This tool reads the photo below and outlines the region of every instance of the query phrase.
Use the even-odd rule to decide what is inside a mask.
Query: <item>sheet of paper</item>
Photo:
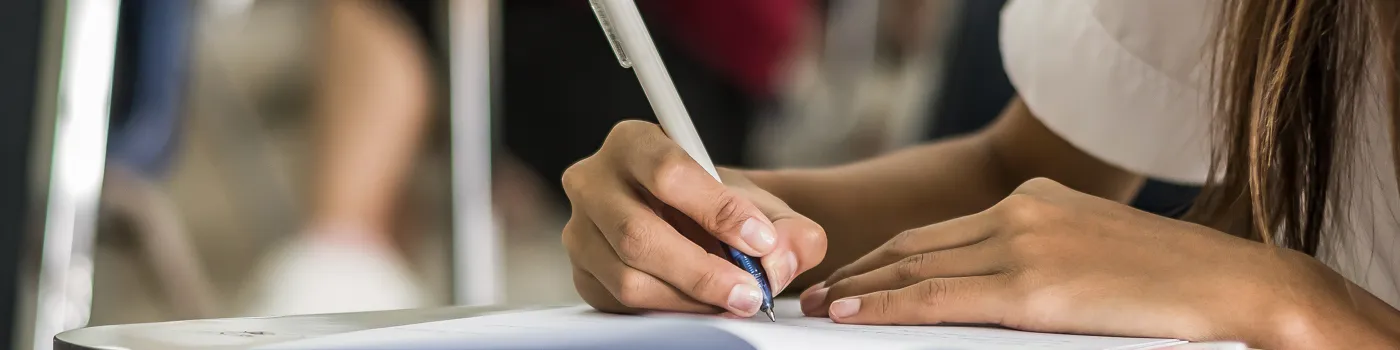
[[[585,306],[476,317],[354,332],[269,346],[262,350],[381,349],[400,348],[431,349],[628,349],[666,348],[671,349],[795,349],[810,350],[866,348],[893,349],[1147,349],[1183,343],[1175,340],[1103,337],[1034,333],[992,328],[927,326],[865,326],[836,324],[824,318],[806,318],[784,311],[776,324],[764,319],[733,320],[707,316],[679,315],[622,316],[599,313]],[[795,304],[778,306],[785,311],[798,309]]]

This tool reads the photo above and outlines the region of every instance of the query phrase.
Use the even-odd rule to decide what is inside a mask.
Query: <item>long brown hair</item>
[[[1387,106],[1396,103],[1396,48],[1395,5],[1389,0],[1225,0],[1213,57],[1214,107],[1217,123],[1210,180],[1187,218],[1234,234],[1315,255],[1331,223],[1342,217],[1336,213],[1347,194],[1343,189],[1349,141],[1366,110],[1359,97],[1386,88]],[[1384,74],[1389,86],[1369,86],[1367,82],[1376,73]],[[1369,59],[1377,52],[1385,64],[1377,71]],[[1395,108],[1390,108],[1393,139]]]

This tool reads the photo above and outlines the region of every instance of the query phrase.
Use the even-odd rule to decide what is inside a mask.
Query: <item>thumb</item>
[[[778,294],[792,283],[796,276],[818,265],[824,258],[827,248],[826,234],[821,226],[812,220],[794,211],[779,199],[769,193],[757,188],[743,188],[742,190],[774,225],[777,238],[775,247],[772,252],[763,258],[761,262],[772,285],[774,295]]]

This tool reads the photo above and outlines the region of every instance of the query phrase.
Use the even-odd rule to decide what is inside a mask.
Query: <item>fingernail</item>
[[[745,284],[739,284],[732,288],[727,301],[728,305],[732,310],[741,311],[747,314],[752,314],[757,312],[762,302],[763,298],[762,294],[757,287]]]
[[[774,287],[773,292],[776,295],[786,288],[791,282],[795,275],[797,263],[794,253],[789,252],[780,257],[769,259],[764,259],[765,263],[771,261],[768,268],[770,280]]]
[[[846,318],[854,315],[860,310],[860,300],[855,298],[841,299],[833,303],[830,308],[830,316],[837,318]]]
[[[765,254],[772,250],[776,243],[776,238],[773,232],[766,224],[755,218],[750,218],[741,226],[741,237],[748,245],[762,254]]]
[[[803,311],[819,309],[822,304],[825,300],[830,289],[823,287],[800,297],[800,305]]]

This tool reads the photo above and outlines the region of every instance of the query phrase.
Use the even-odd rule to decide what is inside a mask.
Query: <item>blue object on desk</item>
[[[616,324],[590,325],[562,331],[556,330],[521,333],[513,333],[508,337],[482,337],[478,334],[467,334],[457,337],[446,335],[427,336],[421,339],[385,339],[381,341],[324,349],[329,350],[378,350],[401,349],[434,350],[611,350],[644,349],[703,350],[757,350],[753,345],[732,333],[701,322],[678,320],[638,319],[629,321],[625,327],[620,327]]]

